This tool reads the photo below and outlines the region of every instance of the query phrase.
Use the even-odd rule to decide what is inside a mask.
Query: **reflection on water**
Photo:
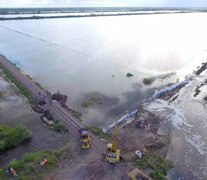
[[[30,75],[37,81],[53,92],[60,90],[60,92],[69,96],[68,104],[72,107],[81,110],[84,114],[84,122],[94,125],[106,126],[116,119],[126,110],[137,103],[137,101],[151,96],[151,91],[157,88],[184,78],[186,74],[191,74],[193,70],[205,60],[207,56],[207,27],[206,23],[207,14],[203,13],[193,13],[189,14],[181,14],[159,15],[108,17],[57,19],[11,21],[0,22],[0,53],[5,55]],[[169,154],[175,161],[176,168],[169,173],[173,179],[183,178],[187,180],[198,177],[201,179],[206,176],[204,166],[206,163],[206,154],[199,154],[199,147],[205,148],[206,138],[206,127],[201,125],[206,116],[200,117],[201,113],[196,111],[196,117],[191,116],[195,109],[200,109],[198,104],[192,104],[186,103],[188,109],[185,114],[187,121],[194,125],[195,129],[189,128],[181,129],[172,132],[172,143]],[[80,107],[81,102],[88,99],[94,92],[98,93],[104,104],[93,105],[88,109],[84,109]],[[147,86],[142,83],[143,77],[154,77],[152,85]],[[186,100],[190,99],[186,90],[180,97],[187,97]],[[133,72],[134,76],[130,78],[126,77],[127,72]],[[19,122],[22,118],[16,118],[11,122]],[[176,110],[168,106],[163,110]],[[176,74],[169,76],[171,72],[176,72]],[[169,117],[171,113],[167,113],[165,117]],[[180,122],[174,121],[172,122],[179,125]],[[195,131],[200,135],[201,142]],[[168,77],[163,78],[163,73]],[[182,98],[179,104],[183,104]],[[176,112],[171,115],[177,115]],[[42,137],[43,133],[38,136]],[[203,108],[202,112],[206,112]]]
[[[13,159],[20,159],[25,153],[48,149],[53,149],[61,146],[65,144],[67,139],[67,134],[56,133],[56,132],[47,128],[43,127],[39,114],[33,113],[30,107],[29,109],[29,104],[25,104],[26,100],[21,96],[17,95],[16,89],[4,80],[0,77],[0,123],[4,123],[14,127],[18,124],[23,124],[30,128],[33,134],[32,139],[28,143],[22,144],[15,148],[11,149],[4,153],[0,155],[0,167],[1,167]]]
[[[51,91],[56,93],[59,89],[60,92],[69,95],[68,105],[81,110],[80,103],[85,99],[79,99],[85,94],[93,92],[98,92],[110,98],[118,98],[119,102],[118,106],[122,106],[127,109],[137,102],[137,99],[125,95],[131,93],[137,94],[133,87],[133,83],[142,83],[141,80],[145,77],[156,76],[165,73],[177,72],[177,78],[181,78],[187,74],[192,72],[196,65],[203,61],[203,54],[207,46],[207,37],[206,35],[207,27],[204,23],[207,17],[206,13],[194,13],[190,14],[147,15],[132,16],[108,17],[57,19],[11,21],[5,21],[0,23],[0,51],[25,71]],[[104,126],[109,124],[122,113],[123,108],[113,117],[108,116],[108,112],[100,107],[99,116],[104,117],[105,121],[100,121],[100,125]],[[149,95],[148,91],[152,88],[157,88],[153,82],[153,85],[140,87],[138,96],[143,98]],[[91,124],[96,121],[93,106],[83,118],[87,123]],[[135,75],[130,78],[125,77],[127,72],[131,72]]]

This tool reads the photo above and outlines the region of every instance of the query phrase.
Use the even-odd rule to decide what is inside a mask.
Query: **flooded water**
[[[192,80],[185,87],[181,89],[176,100],[171,103],[161,100],[157,100],[151,103],[148,108],[152,111],[157,113],[165,119],[164,124],[165,130],[168,126],[166,133],[170,133],[172,137],[172,141],[170,145],[168,155],[167,155],[169,159],[173,160],[174,168],[169,171],[168,175],[170,179],[189,180],[187,179],[198,180],[203,180],[207,179],[207,123],[206,102],[203,98],[207,95],[206,92],[206,85],[205,82],[207,78],[207,72],[203,72],[200,76],[192,76]],[[201,92],[196,97],[194,96],[196,87],[201,85],[203,83],[205,84],[201,89],[200,87]],[[170,98],[173,99],[174,97]]]
[[[205,22],[207,18],[207,14],[203,13],[191,13],[187,14],[149,15],[130,16],[58,19],[9,21],[0,22],[0,52],[14,62],[34,79],[53,92],[59,91],[69,96],[68,106],[80,110],[84,113],[83,117],[85,122],[92,125],[106,126],[119,117],[122,113],[130,108],[140,100],[150,97],[152,90],[183,79],[205,61],[207,56],[207,26]],[[175,160],[175,167],[169,173],[169,178],[190,180],[188,179],[206,179],[206,165],[207,161],[206,150],[206,123],[205,104],[197,99],[192,99],[189,92],[193,91],[194,85],[190,84],[193,86],[183,90],[184,91],[172,106],[165,102],[158,102],[162,106],[157,106],[160,114],[166,116],[166,122],[170,122],[170,131],[172,135],[172,143],[169,150],[168,156]],[[93,96],[97,96],[101,98],[102,104],[92,105],[88,110],[80,107],[81,102],[88,99]],[[147,86],[142,83],[143,77],[152,77],[153,83]],[[133,72],[134,76],[130,78],[126,77],[127,72]],[[30,114],[33,112],[26,112]]]
[[[203,22],[206,20],[207,14],[201,13],[194,13],[190,14],[147,15],[130,16],[110,17],[55,19],[33,20],[9,21],[0,22],[0,52],[15,63],[44,86],[53,92],[59,91],[69,96],[68,106],[82,111],[84,115],[83,118],[86,123],[94,125],[106,126],[116,119],[126,110],[136,104],[139,99],[148,98],[151,94],[151,90],[171,82],[175,82],[177,78],[183,78],[186,74],[191,73],[196,64],[203,61],[203,55],[206,51],[207,43],[206,26]],[[94,93],[111,100],[118,99],[111,104],[94,106],[86,110],[80,106],[82,101],[87,100],[88,95]],[[161,81],[156,79],[151,86],[146,86],[142,84],[143,77],[155,77],[176,71],[177,75]],[[134,76],[130,78],[126,77],[127,72],[133,72]]]
[[[19,124],[24,124],[32,130],[33,135],[31,140],[26,143],[22,144],[15,148],[11,149],[0,155],[0,168],[14,158],[19,160],[25,153],[48,149],[52,149],[63,146],[67,140],[67,134],[58,133],[43,126],[42,121],[41,123],[40,115],[33,112],[28,104],[26,104],[26,100],[21,96],[11,84],[7,82],[0,76],[0,123],[4,123],[11,126],[15,126]]]

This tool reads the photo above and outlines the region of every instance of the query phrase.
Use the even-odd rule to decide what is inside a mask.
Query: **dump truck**
[[[88,128],[82,128],[78,129],[78,130],[80,134],[81,145],[82,149],[86,149],[90,148],[90,139],[91,141],[89,130],[88,132]]]

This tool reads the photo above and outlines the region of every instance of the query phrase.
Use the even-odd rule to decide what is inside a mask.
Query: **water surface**
[[[43,127],[43,123],[41,122],[40,115],[32,111],[29,104],[27,103],[25,98],[21,95],[19,93],[14,86],[10,83],[6,81],[0,76],[0,123],[4,123],[11,126],[15,126],[19,124],[23,124],[27,126],[27,127],[31,129],[33,135],[31,140],[12,149],[8,150],[0,155],[0,168],[13,159],[20,159],[25,153],[34,152],[47,149],[54,149],[62,146],[66,143],[68,138],[67,133],[58,133],[45,127]]]
[[[14,62],[25,71],[44,86],[53,92],[59,91],[69,96],[68,106],[81,110],[84,114],[83,118],[86,123],[94,125],[106,126],[119,117],[123,112],[136,104],[138,100],[150,97],[152,89],[165,85],[171,82],[175,82],[177,78],[181,79],[192,71],[199,64],[205,60],[207,41],[205,19],[207,18],[207,14],[203,13],[193,13],[189,14],[147,15],[131,16],[109,17],[81,18],[55,19],[8,21],[0,22],[0,52]],[[105,106],[93,106],[87,110],[80,107],[82,101],[87,100],[88,94],[98,93],[103,97],[112,98],[117,98],[119,102]],[[143,77],[155,77],[176,71],[177,75],[163,80],[155,80],[151,86],[146,86],[142,84]],[[125,77],[127,72],[131,72],[135,75],[130,78]],[[133,85],[137,83],[140,84],[135,90]]]

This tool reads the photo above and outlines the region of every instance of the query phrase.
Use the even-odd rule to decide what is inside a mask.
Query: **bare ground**
[[[106,163],[104,155],[100,156],[100,152],[92,146],[91,149],[85,150],[81,150],[80,145],[71,138],[68,144],[72,152],[72,156],[66,157],[59,162],[59,168],[51,174],[45,176],[44,180],[98,180],[115,180],[121,179],[125,180],[129,179],[127,175],[129,172],[135,168],[132,164],[137,158],[135,154],[135,150],[141,150],[157,152],[165,156],[168,150],[168,146],[170,142],[169,137],[157,134],[157,130],[158,130],[161,119],[146,111],[142,109],[140,113],[127,124],[120,126],[118,130],[118,138],[117,145],[120,150],[121,148],[121,155],[123,159],[119,164],[115,166],[110,164]],[[135,126],[136,120],[141,117],[144,118],[147,123],[151,124],[150,129],[148,132],[144,129],[136,128]],[[106,146],[105,144],[101,147],[105,150]]]

